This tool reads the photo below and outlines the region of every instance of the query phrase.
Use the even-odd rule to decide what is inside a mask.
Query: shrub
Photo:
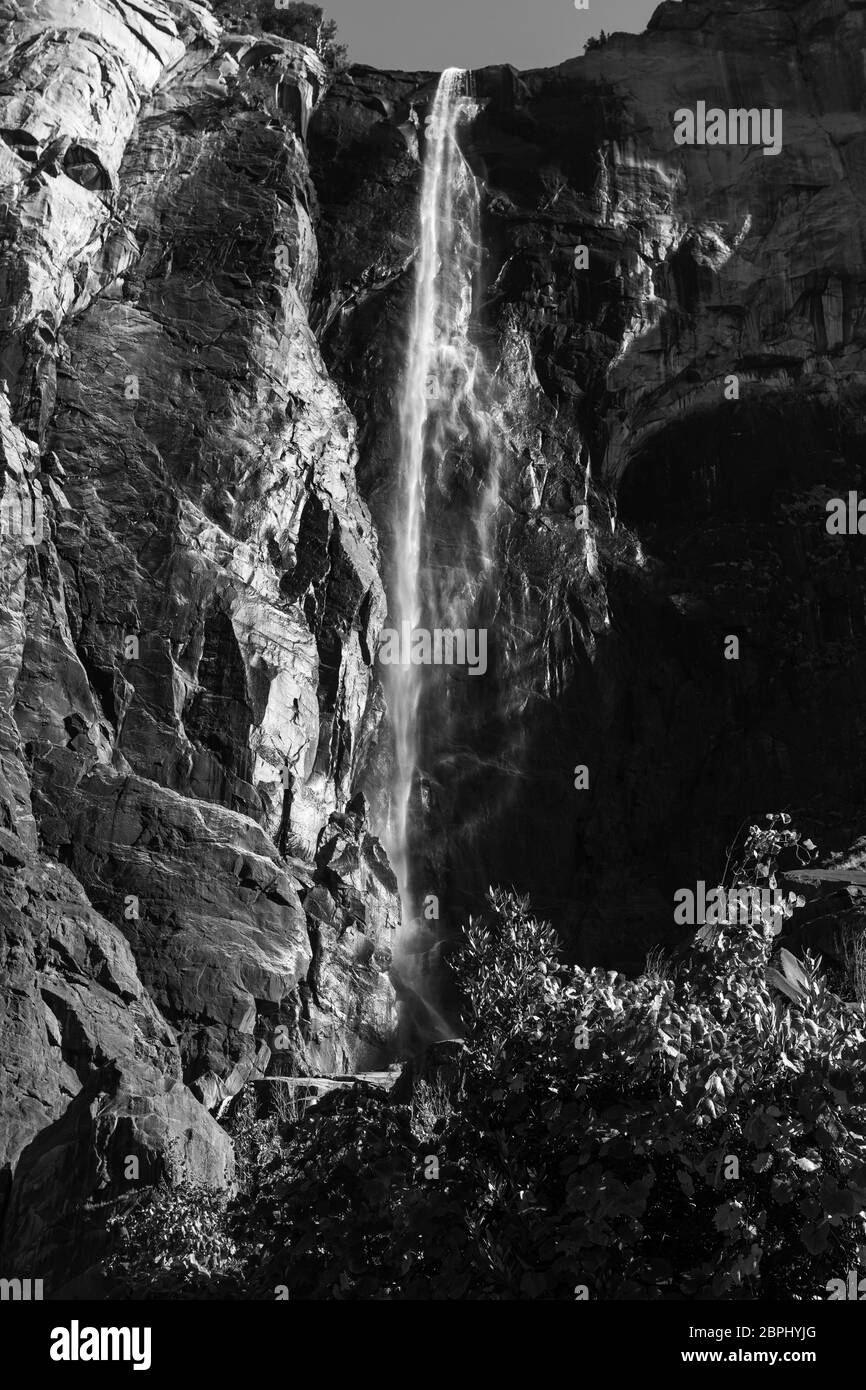
[[[319,5],[292,0],[286,4],[278,4],[273,0],[217,0],[214,9],[217,16],[226,27],[232,29],[252,29],[277,34],[310,47],[329,67],[338,68],[344,66],[347,58],[347,48],[338,42],[336,21],[326,17]]]
[[[226,1194],[184,1183],[173,1186],[163,1183],[134,1198],[123,1213],[112,1218],[108,1226],[117,1248],[105,1266],[113,1286],[113,1297],[128,1300],[201,1300],[239,1297],[241,1266],[236,1245],[226,1229]]]
[[[654,957],[640,977],[565,966],[555,933],[515,894],[493,890],[484,919],[467,925],[454,963],[464,1002],[465,1046],[459,1079],[447,1093],[429,1078],[406,1106],[367,1086],[332,1095],[300,1119],[230,1208],[225,1231],[245,1261],[237,1287],[253,1297],[273,1297],[276,1285],[286,1285],[292,1297],[319,1299],[821,1299],[830,1280],[843,1278],[861,1255],[866,1204],[866,1016],[862,1002],[844,1003],[828,989],[819,962],[778,949],[779,912],[749,924],[725,921],[697,933],[691,950],[674,964]],[[780,860],[810,853],[784,817],[771,817],[764,828],[751,826],[730,887],[776,885]],[[228,1266],[227,1252],[217,1246],[221,1275]],[[782,917],[802,901],[788,895]]]

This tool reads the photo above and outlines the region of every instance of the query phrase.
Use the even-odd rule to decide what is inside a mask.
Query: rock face
[[[220,1186],[232,1181],[231,1143],[209,1112],[269,1066],[275,1019],[293,1017],[294,1067],[303,1072],[383,1061],[395,1028],[395,998],[386,967],[399,910],[393,878],[361,815],[344,813],[382,709],[371,661],[385,609],[373,523],[355,488],[355,423],[323,362],[306,316],[318,262],[305,142],[310,114],[326,88],[327,72],[308,48],[274,37],[223,32],[207,7],[182,0],[86,0],[12,4],[2,6],[5,74],[0,99],[0,163],[3,179],[0,441],[3,457],[0,623],[0,922],[3,957],[3,1264],[57,1287],[86,1267],[99,1245],[99,1214],[130,1187],[131,1155],[143,1183],[167,1170]]]
[[[360,794],[349,802],[345,813],[332,813],[320,834],[313,871],[308,880],[304,906],[312,956],[310,968],[298,992],[298,1002],[289,994],[274,1021],[277,1053],[275,1071],[295,1076],[317,1071],[327,1075],[374,1068],[383,1062],[383,1039],[394,1041],[394,988],[388,976],[392,958],[391,942],[399,925],[398,884],[378,839],[369,833],[365,800]]]
[[[820,845],[844,854],[858,835],[865,753],[856,718],[866,669],[861,538],[828,535],[826,503],[861,484],[864,378],[863,134],[865,11],[853,0],[784,0],[759,10],[741,0],[687,0],[660,6],[645,36],[621,35],[552,71],[489,68],[471,74],[481,113],[464,135],[465,154],[483,184],[485,272],[478,331],[493,378],[489,404],[498,442],[485,452],[470,432],[444,461],[426,500],[432,565],[449,566],[454,525],[498,454],[500,500],[491,572],[477,567],[477,622],[489,629],[489,674],[482,680],[452,680],[423,710],[428,737],[415,807],[422,890],[439,896],[443,920],[458,921],[492,881],[526,890],[586,963],[636,967],[651,942],[673,937],[673,890],[720,873],[740,824],[785,807]],[[396,381],[403,352],[423,130],[435,77],[354,68],[333,86],[311,122],[311,162],[322,208],[316,314],[326,358],[360,423],[361,483],[390,554]],[[675,111],[706,107],[782,110],[783,143],[776,157],[745,146],[677,146]],[[366,785],[375,808],[385,776],[374,765]]]
[[[233,1151],[228,1137],[183,1083],[178,1042],[142,985],[133,955],[118,928],[94,910],[68,869],[7,848],[0,876],[2,895],[2,941],[3,1011],[0,1021],[3,1060],[2,1117],[4,1219],[2,1257],[6,1268],[32,1269],[52,1293],[87,1265],[99,1248],[99,1213],[139,1185],[167,1175],[225,1187],[233,1177]]]
[[[232,1183],[232,1147],[214,1115],[247,1080],[374,1071],[388,1061],[397,1022],[390,953],[400,912],[393,875],[374,832],[382,825],[391,754],[374,662],[393,536],[397,401],[412,283],[424,124],[436,76],[353,68],[333,80],[309,48],[264,33],[227,32],[194,0],[0,0],[4,70],[0,93],[0,452],[0,632],[1,1272],[44,1278],[55,1295],[87,1272],[104,1248],[103,1219],[133,1187],[167,1174],[225,1187]],[[866,759],[856,715],[866,678],[861,538],[827,533],[825,503],[860,486],[864,395],[864,7],[853,0],[687,0],[661,5],[644,37],[620,36],[550,72],[490,68],[472,75],[479,109],[464,150],[483,187],[484,273],[475,328],[488,365],[487,436],[455,436],[427,496],[428,560],[446,580],[469,501],[495,483],[494,535],[470,582],[476,623],[490,632],[484,679],[440,673],[427,684],[414,815],[419,882],[451,929],[495,882],[527,891],[586,963],[627,968],[672,930],[673,889],[719,872],[740,820],[783,807],[843,865],[863,863],[860,793]],[[675,144],[674,112],[698,105],[781,109],[783,150]]]

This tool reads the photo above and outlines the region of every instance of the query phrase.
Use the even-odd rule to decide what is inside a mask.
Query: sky
[[[348,45],[350,60],[386,69],[439,70],[449,66],[478,67],[507,62],[520,69],[554,65],[582,54],[585,40],[601,30],[643,32],[659,0],[589,0],[589,10],[576,10],[574,0],[320,0],[323,10],[338,23],[341,40]]]

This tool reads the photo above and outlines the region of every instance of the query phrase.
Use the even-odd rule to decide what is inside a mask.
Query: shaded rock
[[[232,1143],[184,1084],[177,1040],[140,982],[132,952],[120,932],[91,906],[69,870],[34,858],[27,866],[0,869],[4,907],[0,922],[0,955],[5,1007],[0,1013],[0,1183],[4,1216],[0,1248],[6,1267],[26,1269],[47,1278],[49,1293],[83,1270],[104,1250],[104,1223],[115,1203],[140,1184],[175,1174],[221,1188],[230,1184],[233,1172]]]
[[[484,287],[476,302],[477,330],[492,378],[487,404],[494,427],[491,446],[467,431],[428,491],[424,526],[430,570],[447,593],[460,519],[496,464],[499,503],[489,558],[470,575],[477,625],[488,629],[488,671],[482,681],[431,673],[418,713],[423,742],[413,806],[417,896],[436,895],[446,935],[481,905],[488,883],[514,884],[560,931],[583,963],[639,969],[650,943],[674,940],[673,891],[721,870],[739,823],[786,804],[819,844],[843,851],[859,832],[864,745],[850,733],[866,671],[862,556],[857,542],[827,536],[825,502],[859,486],[866,370],[859,324],[866,284],[860,234],[864,13],[860,4],[789,3],[770,9],[693,0],[659,7],[648,35],[614,35],[601,47],[551,70],[519,73],[504,65],[472,72],[480,112],[462,136],[465,155],[483,184]],[[420,132],[430,105],[431,76],[355,68],[335,82],[311,123],[311,162],[320,197],[321,266],[314,299],[326,358],[360,423],[359,478],[379,528],[386,568],[398,542],[393,530],[397,397],[411,302],[420,164],[396,128],[408,118]],[[674,145],[673,113],[702,99],[710,106],[782,109],[783,153],[768,159],[757,148]],[[391,750],[382,738],[364,780],[374,826],[386,822]],[[739,661],[723,657],[729,634],[740,638]],[[588,248],[588,270],[575,269],[576,246]],[[589,789],[575,788],[575,768],[586,765]],[[738,377],[739,399],[725,398],[730,376]]]
[[[82,881],[100,886],[91,890],[95,903],[120,920],[154,1000],[177,1031],[188,1080],[203,1094],[219,1080],[219,1099],[239,1089],[238,1067],[248,1075],[258,1048],[254,1035],[258,1007],[278,1004],[307,973],[311,948],[297,892],[271,841],[259,826],[215,805],[166,792],[156,801],[149,783],[132,776],[121,781],[101,772],[83,780],[76,791],[82,805],[71,827],[70,863]]]
[[[283,1046],[277,1050],[280,1072],[299,1069],[315,1074],[314,1060],[323,1074],[368,1071],[382,1066],[393,1050],[396,995],[389,976],[393,938],[399,924],[400,908],[396,880],[378,839],[370,833],[363,815],[362,800],[353,800],[358,811],[332,815],[320,835],[313,883],[302,899],[313,954],[307,979],[299,992],[300,1009],[293,1014],[282,1014],[275,1024],[283,1027]]]
[[[419,1084],[439,1085],[454,1093],[459,1089],[462,1072],[462,1060],[466,1044],[460,1039],[449,1039],[432,1043],[406,1063],[391,1089],[391,1099],[398,1104],[410,1104]]]

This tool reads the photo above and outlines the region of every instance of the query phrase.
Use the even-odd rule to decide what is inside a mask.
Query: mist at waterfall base
[[[476,114],[466,71],[452,68],[442,74],[424,127],[422,184],[419,210],[420,240],[399,410],[397,480],[388,581],[389,627],[434,630],[484,628],[484,582],[491,565],[491,524],[498,500],[498,449],[491,411],[491,382],[473,332],[473,304],[481,266],[479,185],[459,148],[458,129]],[[451,711],[453,683],[467,676],[465,670],[407,663],[382,667],[393,742],[393,768],[388,819],[382,833],[400,886],[403,920],[396,942],[392,977],[404,1003],[404,1044],[454,1036],[447,977],[441,961],[447,911],[423,848],[428,848],[431,780],[425,771],[454,748]],[[447,499],[454,511],[446,551],[425,524],[433,493]]]

